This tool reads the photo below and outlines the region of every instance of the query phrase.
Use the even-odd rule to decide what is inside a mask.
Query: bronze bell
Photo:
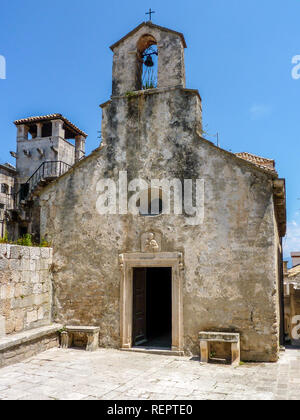
[[[151,55],[148,55],[144,63],[146,67],[153,67],[154,65]]]

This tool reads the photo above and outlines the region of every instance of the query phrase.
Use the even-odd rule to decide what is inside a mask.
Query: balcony
[[[25,184],[22,185],[19,191],[16,195],[15,199],[16,209],[21,204],[25,204],[26,201],[32,200],[35,195],[37,195],[38,191],[51,182],[65,173],[68,172],[71,167],[70,165],[64,162],[60,161],[45,161],[40,166],[28,180]]]

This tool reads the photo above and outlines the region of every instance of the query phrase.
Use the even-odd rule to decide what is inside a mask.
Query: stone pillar
[[[61,120],[53,120],[52,123],[52,136],[55,137],[60,137],[64,139],[65,137],[65,129],[64,131],[63,126],[64,122]]]
[[[132,45],[128,46],[129,50],[124,53],[120,54],[116,51],[114,55],[113,62],[112,87],[112,96],[117,96],[130,92],[135,91],[140,89],[140,83],[137,79],[137,51],[132,51]]]
[[[2,316],[0,316],[0,338],[4,337],[6,335],[5,322],[5,318]]]
[[[37,128],[37,137],[40,138],[42,137],[42,133],[43,123],[38,123],[36,124]]]
[[[232,362],[232,365],[236,365],[235,366],[239,365],[240,361],[240,343],[238,342],[236,343],[231,343]]]
[[[97,350],[99,346],[99,332],[95,332],[97,333],[87,333],[88,342],[87,343],[86,351],[88,351],[92,352]]]
[[[208,363],[209,359],[209,345],[208,341],[200,341],[200,362],[203,363]]]
[[[67,331],[62,331],[61,334],[61,348],[64,349],[68,349],[70,346],[69,339],[70,339],[69,335]]]
[[[75,137],[75,162],[79,161],[79,160],[85,156],[85,137],[80,135],[79,135]]]
[[[28,137],[29,127],[28,127],[25,125],[18,125],[17,128],[17,141],[19,141],[28,140]]]
[[[158,45],[158,73],[157,75],[158,79],[157,88],[164,88],[178,86],[185,88],[186,87],[185,72],[184,51],[185,45],[180,37],[177,35],[168,34]]]

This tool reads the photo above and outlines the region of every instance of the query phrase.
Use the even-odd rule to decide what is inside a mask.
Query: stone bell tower
[[[157,45],[158,57],[157,88],[181,87],[185,89],[185,77],[184,50],[187,46],[183,34],[155,25],[151,22],[147,22],[140,25],[120,40],[110,47],[114,54],[113,65],[113,83],[112,96],[119,96],[127,92],[136,91],[141,89],[141,66],[143,53],[150,45]]]
[[[110,100],[101,106],[103,110],[102,131],[102,145],[110,145],[108,160],[115,167],[129,167],[132,172],[136,166],[136,162],[131,162],[141,152],[145,153],[148,147],[152,153],[172,148],[178,143],[185,144],[186,148],[195,136],[202,133],[202,111],[201,98],[197,90],[186,89],[184,54],[186,44],[183,34],[154,24],[150,21],[140,25],[110,47],[113,52],[112,95]],[[145,84],[143,78],[143,72],[146,66],[150,66],[156,74],[155,80]],[[114,161],[114,152],[118,155]],[[149,173],[149,178],[154,175]]]

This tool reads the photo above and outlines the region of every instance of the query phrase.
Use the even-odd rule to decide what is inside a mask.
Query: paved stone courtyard
[[[82,400],[105,399],[124,400],[128,399],[189,400],[195,399],[208,400],[252,399],[256,400],[273,399],[300,399],[300,350],[290,349],[281,355],[280,361],[276,364],[247,364],[234,368],[229,366],[211,365],[202,365],[196,359],[125,352],[103,349],[93,353],[72,349],[67,350],[57,349],[52,349],[21,363],[0,369],[0,400]]]

